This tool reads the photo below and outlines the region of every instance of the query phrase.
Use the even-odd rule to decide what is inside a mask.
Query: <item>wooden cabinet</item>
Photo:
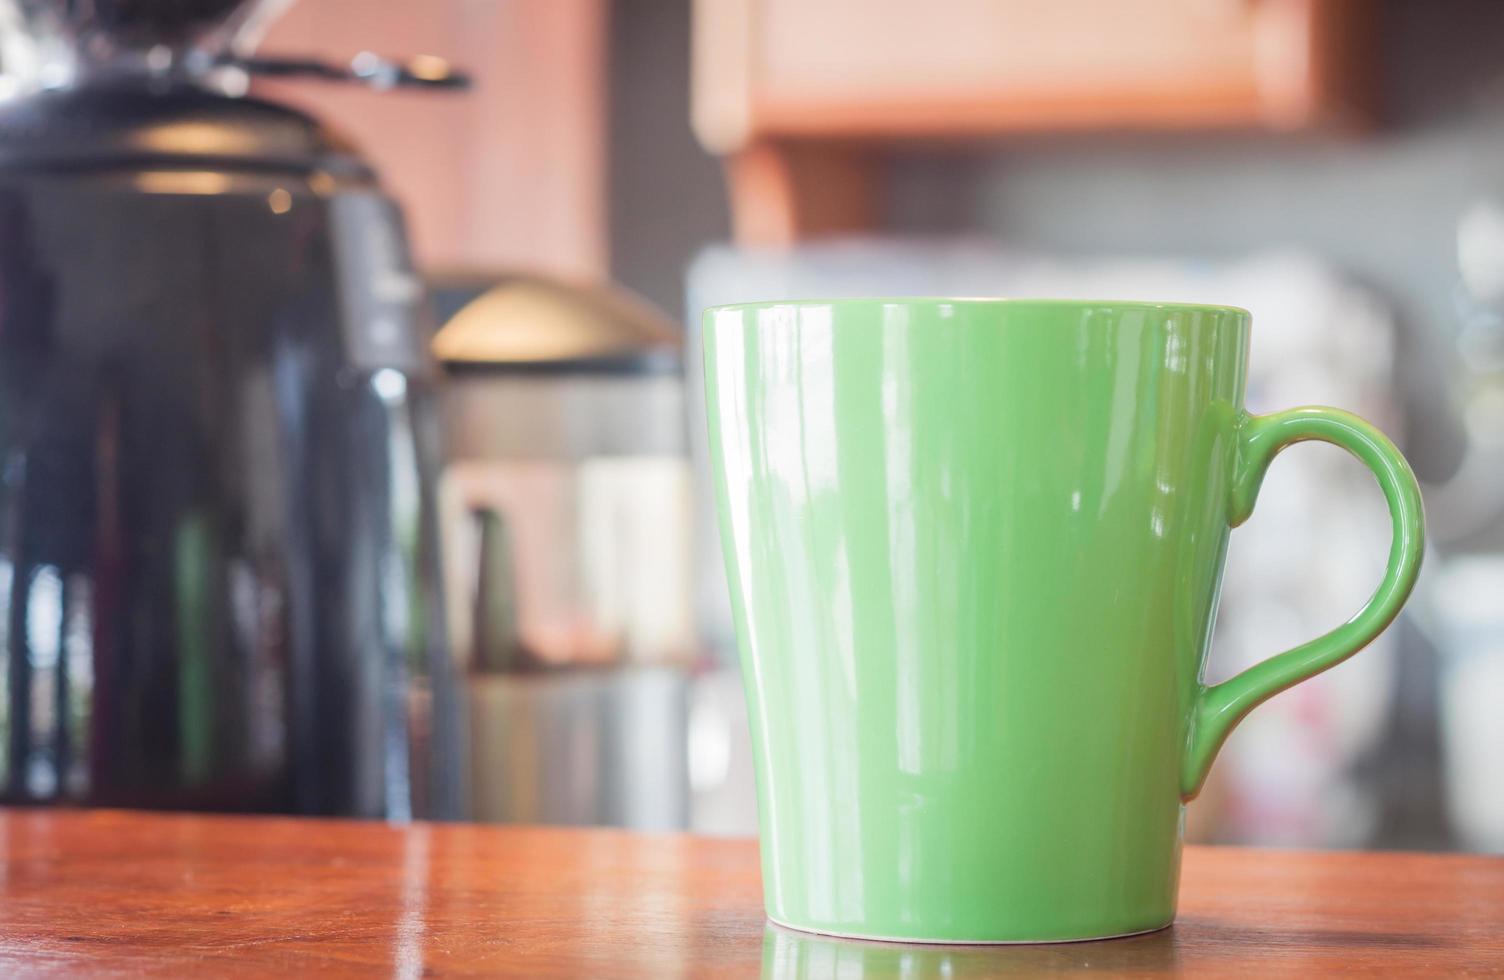
[[[1137,129],[1342,129],[1362,123],[1367,103],[1364,64],[1370,45],[1370,0],[696,0],[693,123],[703,145],[727,158],[737,237],[744,242],[775,243],[815,234],[865,227],[873,219],[870,146],[895,140],[972,138],[1049,131]]]

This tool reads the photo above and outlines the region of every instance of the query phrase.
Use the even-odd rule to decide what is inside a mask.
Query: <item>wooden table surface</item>
[[[1010,947],[919,947],[825,939],[769,927],[762,918],[755,843],[607,831],[426,825],[403,828],[344,821],[74,811],[0,810],[0,975],[229,975],[387,974],[405,977],[460,975],[584,976],[947,977],[1093,969],[1119,974],[1177,972],[1310,976],[1328,972],[1446,976],[1504,974],[1504,858],[1190,848],[1185,858],[1180,920],[1169,930],[1134,938],[1085,943]]]

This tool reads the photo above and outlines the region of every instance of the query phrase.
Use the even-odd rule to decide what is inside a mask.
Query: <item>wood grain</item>
[[[1504,858],[1399,854],[1314,853],[1192,848],[1186,854],[1180,921],[1168,931],[1132,939],[1031,947],[916,947],[822,939],[767,927],[761,913],[755,843],[589,830],[421,825],[405,828],[358,822],[124,813],[13,810],[0,813],[0,972],[6,975],[290,975],[322,974],[589,976],[956,976],[1098,970],[1120,975],[1174,973],[1312,976],[1327,973],[1448,976],[1504,975]]]

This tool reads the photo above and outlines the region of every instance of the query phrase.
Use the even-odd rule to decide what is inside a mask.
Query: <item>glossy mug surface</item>
[[[1250,316],[1237,308],[1139,303],[917,299],[748,304],[707,310],[704,329],[710,438],[722,535],[750,714],[758,779],[763,877],[768,917],[798,929],[857,937],[938,942],[1060,941],[1128,934],[1164,927],[1174,918],[1184,804],[1196,794],[1228,730],[1260,701],[1354,654],[1390,623],[1413,586],[1423,546],[1419,490],[1406,463],[1385,436],[1353,415],[1320,407],[1252,417],[1242,409]],[[1338,629],[1212,687],[1201,683],[1229,530],[1249,516],[1265,468],[1285,445],[1313,438],[1344,447],[1373,469],[1391,510],[1394,537],[1386,575],[1368,605]]]

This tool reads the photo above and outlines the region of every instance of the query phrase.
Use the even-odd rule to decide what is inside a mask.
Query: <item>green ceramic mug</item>
[[[933,942],[1060,941],[1133,934],[1166,926],[1174,916],[1184,810],[1230,729],[1259,702],[1353,655],[1390,624],[1413,587],[1422,554],[1422,511],[1416,480],[1396,448],[1368,423],[1338,410],[1309,407],[1255,417],[1242,409],[1250,316],[1239,308],[1147,303],[931,299],[867,299],[742,305],[708,309],[704,329],[710,441],[726,562],[747,693],[758,779],[764,891],[770,919],[800,929],[847,936]],[[1249,517],[1263,474],[1280,449],[1306,439],[1344,447],[1372,469],[1392,511],[1393,543],[1384,580],[1366,606],[1339,628],[1215,686],[1201,683],[1229,530]]]

